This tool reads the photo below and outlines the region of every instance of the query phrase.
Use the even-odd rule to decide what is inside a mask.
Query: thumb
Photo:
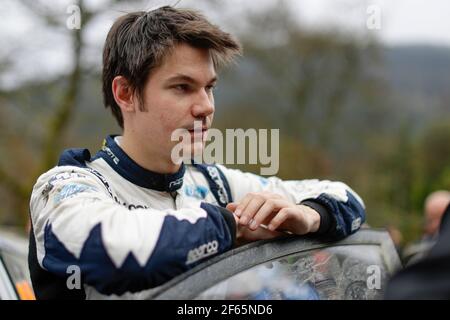
[[[238,205],[238,203],[232,202],[231,202],[227,204],[226,209],[233,212],[235,211]]]

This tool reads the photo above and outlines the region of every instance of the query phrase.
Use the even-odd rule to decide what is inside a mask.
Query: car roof
[[[401,263],[392,241],[389,235],[385,230],[367,229],[363,229],[350,236],[342,240],[334,242],[320,240],[314,237],[308,236],[291,236],[283,238],[253,242],[241,247],[236,248],[208,260],[188,271],[178,276],[161,286],[150,291],[148,299],[163,299],[192,298],[192,293],[201,291],[210,287],[213,280],[216,283],[245,270],[268,261],[279,258],[299,252],[326,248],[332,246],[355,245],[376,245],[382,248],[382,258],[387,268],[388,272],[392,274],[401,267]]]

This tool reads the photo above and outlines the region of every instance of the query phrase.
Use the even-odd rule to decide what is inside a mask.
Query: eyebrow
[[[198,81],[191,77],[187,75],[183,74],[176,74],[176,75],[169,78],[164,82],[168,83],[172,83],[174,82],[181,81],[188,82],[196,84],[199,83]],[[211,83],[217,81],[217,76],[212,77],[207,83]]]

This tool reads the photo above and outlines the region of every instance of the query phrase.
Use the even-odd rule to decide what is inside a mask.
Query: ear
[[[122,76],[116,76],[112,82],[112,91],[116,102],[119,106],[123,112],[134,112],[136,107],[135,102],[134,96],[132,88],[129,84],[128,80]]]

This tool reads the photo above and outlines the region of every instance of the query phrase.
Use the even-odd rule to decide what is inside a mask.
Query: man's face
[[[205,139],[207,131],[213,121],[214,107],[213,89],[216,83],[216,72],[209,51],[205,49],[198,49],[185,44],[178,44],[174,49],[171,54],[166,57],[162,65],[151,72],[143,91],[143,96],[145,111],[137,110],[133,120],[127,124],[132,132],[134,139],[139,139],[138,143],[143,149],[144,154],[149,156],[153,155],[169,157],[173,147],[179,142],[171,140],[171,135],[177,129],[183,129],[192,130],[191,136],[194,141],[194,121],[201,121],[203,130],[200,134],[196,132],[197,139]]]

